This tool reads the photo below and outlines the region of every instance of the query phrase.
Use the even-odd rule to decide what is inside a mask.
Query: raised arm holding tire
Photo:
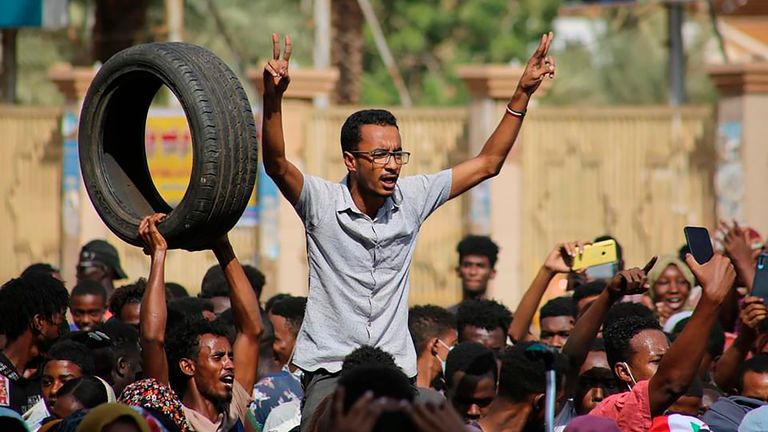
[[[245,418],[258,367],[259,344],[262,328],[258,300],[226,236],[213,246],[213,250],[223,270],[230,289],[230,296],[237,334],[234,345],[230,344],[227,330],[200,317],[185,317],[185,323],[176,323],[168,330],[164,274],[164,268],[167,245],[158,228],[165,215],[156,214],[143,218],[140,223],[139,234],[152,261],[149,279],[142,301],[140,327],[140,339],[145,375],[173,387],[182,403],[185,415],[194,430],[227,430],[245,424]]]

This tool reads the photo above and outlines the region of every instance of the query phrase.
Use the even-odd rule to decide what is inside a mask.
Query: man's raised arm
[[[246,389],[251,390],[256,381],[258,367],[260,338],[263,331],[259,304],[257,296],[232,248],[227,236],[214,246],[213,250],[223,271],[229,287],[229,295],[237,334],[233,348],[234,352],[235,380]]]
[[[282,97],[287,88],[290,81],[288,69],[292,48],[291,38],[286,35],[285,44],[285,52],[281,55],[279,35],[272,33],[273,56],[264,68],[263,79],[264,85],[262,135],[263,163],[267,173],[277,185],[281,192],[292,205],[296,205],[299,199],[303,185],[303,176],[296,166],[287,160],[285,153],[285,143],[282,122]]]
[[[539,46],[527,63],[525,70],[518,84],[516,91],[507,106],[507,112],[478,155],[471,159],[454,166],[452,170],[452,182],[449,200],[465,192],[485,180],[498,175],[515,141],[520,130],[530,97],[538,88],[545,77],[554,77],[555,69],[554,59],[547,55],[553,38],[552,32],[542,35]]]
[[[167,244],[165,240],[158,230],[156,225],[166,216],[162,214],[156,214],[145,218],[140,222],[139,233],[145,245],[144,251],[151,256],[151,265],[149,278],[141,302],[139,326],[144,375],[149,378],[153,378],[164,384],[169,384],[169,369],[164,344],[167,316],[167,312],[164,275]]]
[[[687,263],[702,286],[702,297],[696,307],[688,323],[661,359],[657,371],[649,381],[649,400],[652,417],[661,415],[688,389],[698,371],[700,363],[706,349],[706,341],[713,325],[717,319],[719,310],[732,288],[736,275],[733,265],[727,257],[717,254],[704,265],[699,265],[689,253],[686,257]]]

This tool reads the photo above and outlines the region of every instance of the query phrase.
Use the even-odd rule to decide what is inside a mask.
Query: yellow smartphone
[[[584,250],[582,254],[576,254],[573,261],[572,269],[576,271],[599,265],[611,263],[617,261],[617,250],[615,241],[611,239],[584,246]]]

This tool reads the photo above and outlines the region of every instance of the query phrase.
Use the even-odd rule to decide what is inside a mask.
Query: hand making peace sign
[[[285,49],[281,56],[280,37],[274,32],[272,36],[273,50],[273,54],[272,58],[265,66],[263,77],[264,81],[264,89],[265,93],[282,95],[287,88],[290,81],[288,70],[290,57],[292,50],[292,42],[290,36],[285,36]]]
[[[552,32],[542,35],[539,46],[528,61],[524,72],[518,84],[519,88],[525,92],[529,96],[533,94],[538,88],[544,78],[548,76],[554,79],[555,69],[555,61],[548,53],[551,44],[554,37]]]

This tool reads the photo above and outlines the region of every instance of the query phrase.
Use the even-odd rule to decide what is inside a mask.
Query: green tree
[[[463,64],[525,62],[529,55],[530,47],[537,42],[541,34],[550,30],[562,0],[422,0],[418,1],[378,0],[374,4],[385,35],[395,58],[416,104],[458,104],[466,101],[467,96],[462,84],[456,75],[456,67]],[[368,33],[364,61],[363,102],[371,104],[398,104],[396,92],[390,78],[375,49],[372,39]]]
[[[668,77],[668,54],[666,45],[667,25],[665,8],[657,5],[648,5],[641,8],[619,8],[606,10],[601,18],[595,21],[605,26],[595,26],[597,36],[595,46],[570,45],[556,54],[558,62],[558,78],[543,102],[548,104],[621,105],[666,104],[668,99],[667,89]],[[716,95],[704,70],[705,45],[711,38],[710,24],[705,13],[688,15],[688,23],[693,25],[695,32],[687,32],[686,74],[688,99],[690,103],[703,103],[713,101]]]

